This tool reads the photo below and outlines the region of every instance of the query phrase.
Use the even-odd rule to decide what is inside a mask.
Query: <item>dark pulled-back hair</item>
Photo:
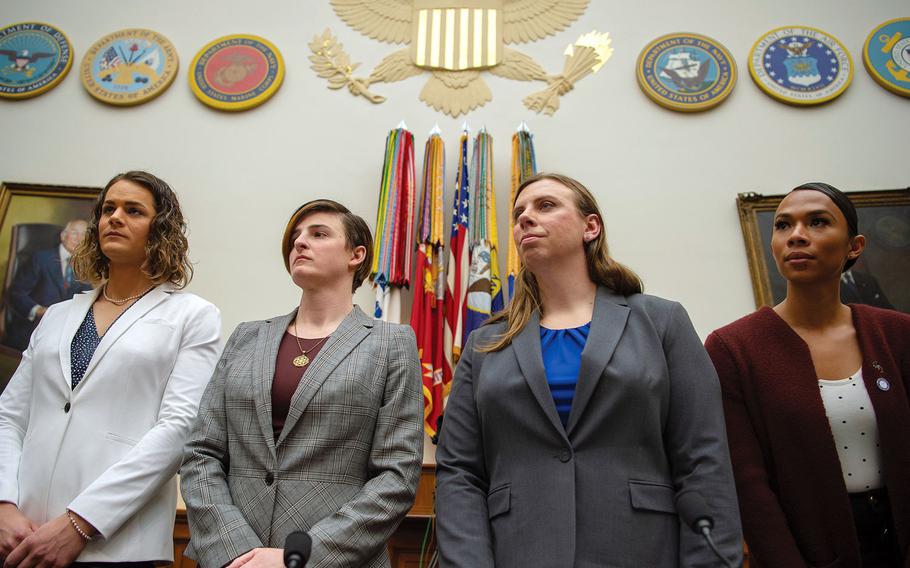
[[[155,210],[145,248],[146,261],[142,269],[155,285],[170,281],[177,288],[184,288],[192,279],[193,269],[188,257],[188,241],[186,237],[186,224],[176,194],[165,181],[148,172],[135,170],[115,175],[106,185],[98,197],[92,211],[92,218],[84,240],[73,254],[73,269],[78,278],[96,285],[109,278],[109,260],[101,251],[98,227],[105,199],[110,188],[119,181],[124,180],[137,184],[150,192],[153,198]]]
[[[350,251],[361,245],[365,248],[365,255],[363,261],[358,265],[353,277],[352,292],[356,291],[371,272],[373,255],[373,237],[368,225],[361,217],[353,213],[345,206],[335,201],[328,199],[317,199],[301,205],[292,215],[286,226],[282,242],[282,252],[287,272],[291,272],[289,255],[293,247],[293,234],[296,227],[304,217],[314,213],[321,212],[336,214],[341,220],[344,231],[346,244]]]
[[[831,185],[823,182],[809,182],[801,185],[790,191],[802,191],[806,190],[819,192],[827,196],[843,214],[847,223],[848,235],[851,239],[859,234],[858,218],[858,214],[854,205],[847,195],[842,191]],[[843,269],[844,273],[855,264],[856,259],[848,259]]]

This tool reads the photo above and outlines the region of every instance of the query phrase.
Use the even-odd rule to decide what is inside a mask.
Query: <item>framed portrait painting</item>
[[[85,236],[95,200],[102,188],[31,184],[6,182],[0,184],[0,393],[14,372],[31,335],[49,305],[71,298],[74,294],[90,289],[89,284],[78,281],[73,272],[69,257]]]
[[[910,187],[906,189],[846,192],[857,209],[860,233],[866,237],[866,248],[854,266],[841,276],[841,300],[845,303],[863,303],[910,313],[910,215]],[[770,245],[775,210],[785,195],[764,196],[756,193],[740,193],[736,199],[746,247],[756,306],[775,305],[786,297],[786,282],[779,273],[771,254]]]

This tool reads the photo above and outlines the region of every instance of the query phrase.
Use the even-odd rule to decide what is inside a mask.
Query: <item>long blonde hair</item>
[[[536,277],[523,265],[516,276],[514,294],[508,306],[490,318],[487,323],[493,323],[505,320],[507,324],[506,331],[497,337],[492,343],[477,347],[478,351],[485,352],[498,351],[510,344],[515,336],[526,326],[532,314],[536,311],[543,313],[543,307],[540,302],[540,292]],[[640,293],[644,290],[641,280],[632,270],[610,257],[605,231],[602,229],[596,238],[584,244],[589,279],[624,296]],[[574,193],[576,208],[583,217],[593,214],[597,216],[603,226],[603,219],[595,198],[585,186],[573,178],[557,173],[542,172],[526,179],[516,190],[515,200],[528,185],[543,180],[551,180],[564,185]]]

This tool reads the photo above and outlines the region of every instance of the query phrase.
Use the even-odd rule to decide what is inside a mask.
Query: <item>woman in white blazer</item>
[[[191,279],[184,220],[174,193],[164,181],[146,172],[130,172],[114,177],[98,197],[89,231],[73,258],[74,274],[100,287],[49,308],[31,338],[20,365],[0,399],[0,556],[8,566],[65,565],[72,563],[149,563],[173,560],[172,533],[176,507],[175,471],[201,396],[217,360],[221,320],[217,308],[197,296],[180,291]]]

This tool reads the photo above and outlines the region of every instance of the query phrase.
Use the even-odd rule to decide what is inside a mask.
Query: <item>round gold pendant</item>
[[[310,361],[306,354],[302,354],[294,358],[292,362],[294,366],[299,367],[303,367],[309,364]]]

